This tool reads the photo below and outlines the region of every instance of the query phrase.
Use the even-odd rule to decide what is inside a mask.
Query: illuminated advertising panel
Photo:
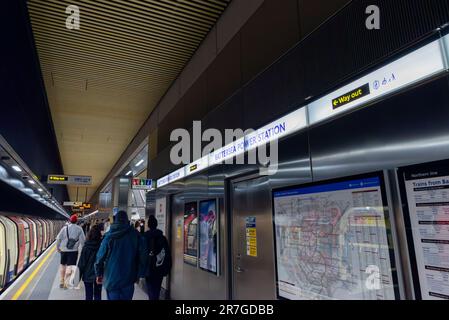
[[[198,256],[198,221],[197,202],[185,203],[184,220],[184,262],[192,265],[197,266]]]
[[[199,267],[213,273],[218,274],[218,222],[217,203],[215,199],[211,199],[213,200],[201,201],[199,205]]]

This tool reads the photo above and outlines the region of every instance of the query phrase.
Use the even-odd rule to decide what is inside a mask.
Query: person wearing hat
[[[72,270],[72,266],[76,266],[78,258],[78,252],[82,247],[84,243],[85,239],[84,231],[81,227],[77,225],[78,218],[76,214],[73,214],[70,218],[69,222],[61,230],[58,235],[56,239],[56,245],[57,251],[61,254],[60,265],[60,288],[67,289],[67,281],[71,274]]]

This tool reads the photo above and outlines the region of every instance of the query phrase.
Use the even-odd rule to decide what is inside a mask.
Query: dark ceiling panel
[[[268,66],[296,43],[300,40],[298,14],[298,5],[297,0],[266,0],[262,5],[241,30],[242,40],[242,81],[244,85],[262,70]]]
[[[2,71],[1,75],[0,126],[0,133],[14,149],[33,172],[39,177],[46,180],[46,175],[54,173],[63,173],[58,147],[55,136],[51,117],[41,75],[27,12],[25,1],[5,1],[0,12],[0,19],[9,28],[0,28],[0,36],[2,56],[1,65]],[[67,191],[65,187],[59,186],[53,188],[57,200],[63,201],[67,199]]]

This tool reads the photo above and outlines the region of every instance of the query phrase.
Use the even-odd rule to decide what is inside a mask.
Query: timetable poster
[[[449,300],[449,161],[421,165],[400,169],[399,174],[403,180],[406,197],[403,201],[407,204],[405,218],[410,249],[413,262],[414,274],[417,297],[426,300]]]
[[[218,219],[216,207],[216,199],[205,201],[200,202],[199,214],[200,222],[199,256],[199,267],[216,274],[218,270],[217,270],[218,234]]]
[[[197,226],[198,228],[198,223],[197,202],[185,203],[184,220],[184,262],[196,266],[198,258],[198,233]]]

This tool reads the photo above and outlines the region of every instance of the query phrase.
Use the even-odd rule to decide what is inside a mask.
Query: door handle
[[[244,269],[243,269],[239,266],[235,267],[234,269],[237,273],[241,273],[245,271]]]

